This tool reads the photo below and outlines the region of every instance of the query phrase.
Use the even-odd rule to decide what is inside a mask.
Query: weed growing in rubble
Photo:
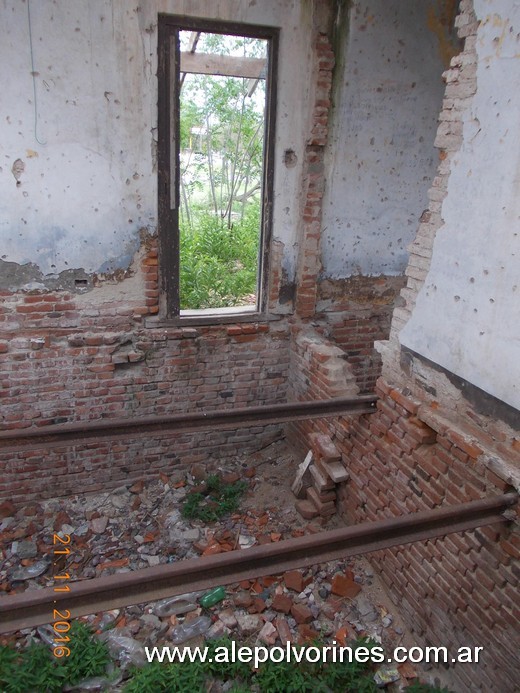
[[[204,665],[198,662],[189,663],[177,663],[165,665],[155,662],[140,668],[132,668],[133,676],[124,689],[125,693],[181,693],[201,691],[205,690],[205,678]]]
[[[222,650],[218,649],[219,657],[217,662],[215,656],[217,648],[226,648],[231,654],[232,643],[229,637],[207,642],[208,651],[206,661],[161,664],[157,662],[141,668],[133,668],[130,673],[132,677],[125,686],[124,693],[182,693],[186,691],[205,691],[213,678],[225,682],[233,682],[228,693],[249,693],[253,690],[259,693],[377,693],[378,689],[373,679],[373,671],[371,663],[307,663],[304,658],[300,664],[294,662],[264,662],[254,671],[249,664],[241,662],[231,663],[231,655],[225,663],[220,656]],[[406,689],[420,693],[450,693],[422,684],[416,684],[415,688]],[[358,647],[369,648],[377,643],[361,637],[352,644],[353,650]],[[318,646],[324,643],[314,643]]]
[[[370,663],[307,663],[304,657],[300,664],[294,662],[264,662],[255,670],[248,663],[231,661],[232,642],[228,637],[208,642],[207,661],[167,663],[156,662],[140,667],[131,667],[124,689],[124,693],[181,693],[203,691],[215,679],[232,684],[229,693],[248,693],[253,690],[259,693],[376,693],[378,689],[373,680],[373,672]],[[86,625],[80,622],[74,622],[71,629],[71,656],[65,660],[56,660],[47,646],[34,642],[22,653],[10,647],[0,647],[0,692],[5,693],[26,693],[30,691],[46,693],[58,693],[78,684],[82,680],[97,676],[105,676],[110,657],[106,645],[94,637]],[[440,689],[416,682],[407,689],[411,693],[449,693],[448,689]],[[370,648],[376,644],[368,639],[358,639],[352,645],[353,649],[359,647]],[[224,662],[221,657],[222,649],[216,648],[226,648],[229,654]],[[324,644],[316,641],[313,645],[319,646]]]
[[[110,660],[106,645],[93,637],[87,626],[80,622],[73,622],[69,635],[71,639],[69,645],[71,653],[69,657],[60,659],[54,657],[48,646],[34,642],[21,653],[10,647],[0,647],[0,690],[4,693],[26,693],[30,691],[57,693],[63,690],[65,686],[75,685],[84,678],[103,675]]]
[[[204,492],[188,494],[183,506],[182,513],[185,518],[192,519],[199,519],[205,522],[210,522],[215,521],[227,514],[234,511],[238,508],[240,499],[247,485],[242,481],[232,484],[225,484],[218,475],[210,475],[206,481]]]

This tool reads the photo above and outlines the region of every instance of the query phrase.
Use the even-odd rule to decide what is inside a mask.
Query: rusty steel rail
[[[124,419],[114,418],[98,421],[53,425],[36,428],[20,429],[0,432],[0,452],[16,452],[24,450],[37,450],[123,438],[137,439],[155,433],[166,435],[207,430],[232,429],[307,419],[373,413],[376,409],[377,395],[369,394],[350,398],[281,403],[265,406],[258,406],[193,413]]]
[[[54,609],[67,610],[75,617],[115,608],[153,601],[162,598],[271,574],[277,575],[287,570],[443,536],[505,521],[502,512],[519,501],[516,493],[509,493],[500,496],[357,525],[291,539],[275,543],[162,565],[136,571],[70,583],[70,592],[56,592],[51,587],[0,598],[0,634],[52,622]]]

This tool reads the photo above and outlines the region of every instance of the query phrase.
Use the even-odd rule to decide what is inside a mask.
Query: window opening
[[[199,20],[194,25],[182,18],[161,16],[159,42],[159,227],[162,267],[168,317],[210,314],[259,312],[264,309],[272,187],[272,130],[274,111],[271,95],[273,70],[273,44],[277,30],[241,25],[217,25]]]

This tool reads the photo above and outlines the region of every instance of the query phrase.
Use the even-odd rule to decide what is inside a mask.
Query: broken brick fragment
[[[271,536],[266,534],[261,534],[263,535],[258,535],[257,540],[259,545],[265,545],[271,543]]]
[[[350,575],[337,574],[332,578],[331,589],[332,593],[338,596],[353,599],[361,590],[361,586],[353,580]]]
[[[298,500],[295,504],[295,508],[298,513],[305,519],[309,520],[315,518],[319,514],[316,508],[312,502],[307,499],[302,500]]]
[[[271,623],[268,620],[261,629],[258,635],[258,639],[268,645],[274,645],[277,635],[277,630],[275,626]]]
[[[201,554],[205,551],[208,546],[209,545],[205,542],[201,541],[198,541],[193,543],[193,547],[197,552]]]
[[[252,597],[249,593],[245,592],[239,592],[234,596],[233,600],[236,607],[241,608],[248,608],[252,605],[253,601]]]
[[[341,455],[329,436],[317,433],[310,436],[311,444],[316,455],[326,462],[336,461],[341,459]]]
[[[282,594],[277,594],[273,599],[272,603],[272,607],[275,611],[282,612],[286,614],[290,612],[293,602],[290,596]]]
[[[69,515],[64,511],[59,511],[55,519],[53,526],[54,531],[60,531],[63,525],[67,524],[70,525],[71,523],[71,519]]]
[[[202,553],[202,556],[205,556],[214,555],[222,552],[222,549],[219,543],[215,542],[210,544],[206,547]]]
[[[230,485],[235,483],[239,481],[240,480],[240,476],[238,473],[234,472],[226,472],[222,474],[222,480],[225,484],[229,484]]]
[[[141,494],[144,488],[144,480],[140,479],[130,486],[129,491],[134,494]]]
[[[264,576],[260,578],[260,580],[261,584],[266,588],[271,586],[277,582],[278,582],[278,578],[274,576]]]
[[[7,517],[13,517],[16,513],[16,508],[12,502],[7,500],[0,505],[0,519],[4,519]]]
[[[417,674],[414,668],[410,662],[406,662],[399,665],[397,669],[401,677],[407,679],[413,679],[417,678]]]
[[[288,589],[291,589],[299,593],[303,590],[303,577],[301,572],[297,570],[294,570],[285,572],[283,577],[285,585]]]
[[[338,644],[339,643],[342,647],[346,646],[348,637],[348,631],[347,627],[343,626],[336,632],[334,638]]]
[[[256,581],[252,586],[252,590],[257,594],[261,594],[264,590],[264,589],[262,585],[259,581]]]
[[[297,604],[293,604],[291,608],[291,614],[298,624],[308,623],[313,620],[313,616],[312,612],[309,607],[302,603]]]
[[[252,600],[252,604],[248,607],[248,611],[250,614],[261,613],[266,609],[266,603],[261,597],[256,597]]]
[[[298,631],[300,635],[300,641],[303,642],[315,640],[320,636],[319,632],[315,630],[310,626],[306,623],[298,624]]]
[[[293,638],[288,624],[285,618],[279,616],[274,619],[274,624],[277,630],[280,641],[284,645],[288,642],[292,642]]]

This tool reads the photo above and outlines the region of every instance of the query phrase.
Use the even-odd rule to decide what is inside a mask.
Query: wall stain
[[[458,0],[437,0],[428,9],[427,25],[430,31],[436,35],[439,45],[439,53],[445,67],[449,67],[452,58],[461,52],[463,43],[458,37],[454,24],[458,8]]]

